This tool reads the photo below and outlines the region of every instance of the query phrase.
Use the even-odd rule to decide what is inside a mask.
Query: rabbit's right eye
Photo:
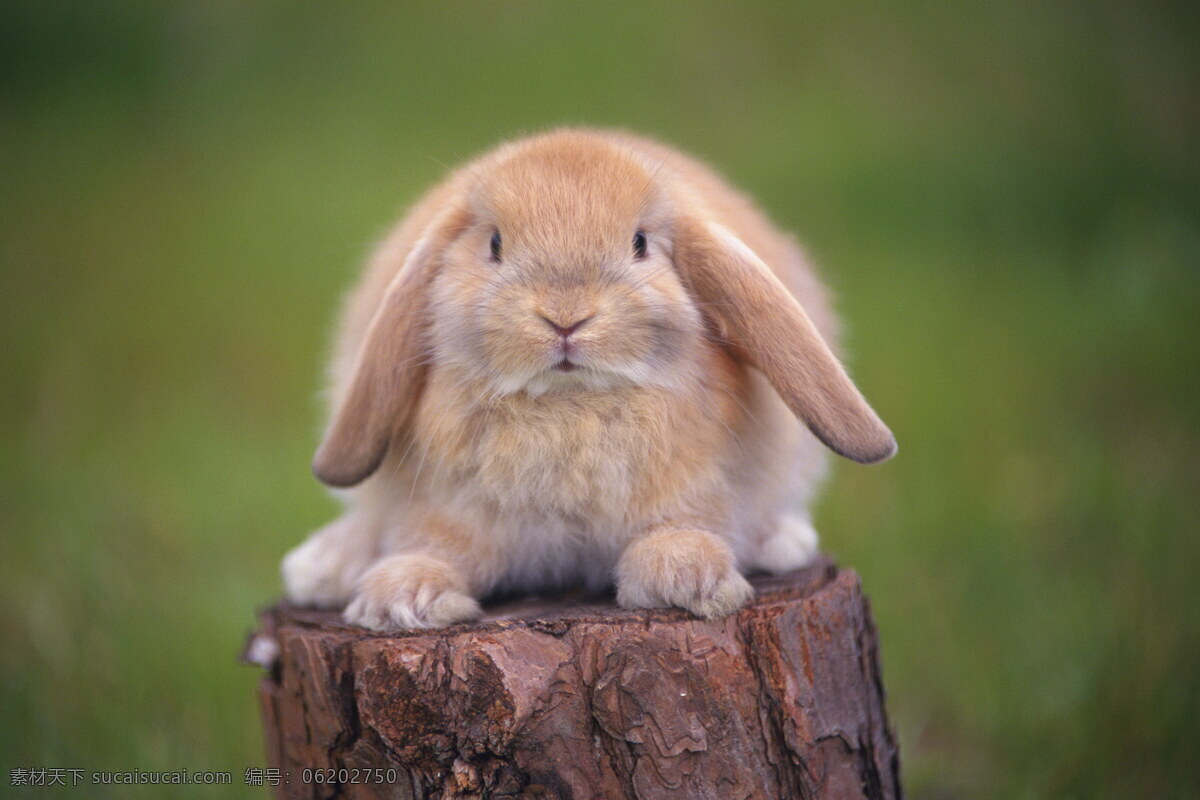
[[[490,254],[493,261],[498,262],[501,260],[502,246],[502,242],[500,232],[497,230],[493,232],[490,242]]]

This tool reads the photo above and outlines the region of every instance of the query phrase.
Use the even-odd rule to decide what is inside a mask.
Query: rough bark
[[[886,721],[875,627],[857,575],[825,562],[790,575],[755,579],[757,601],[731,618],[705,622],[678,610],[625,611],[606,599],[528,601],[495,606],[482,622],[439,630],[376,634],[344,625],[337,614],[282,606],[266,611],[247,656],[268,668],[260,688],[269,764],[281,770],[280,798],[711,798],[715,800],[802,798],[899,798],[897,747]],[[343,773],[344,783],[306,781],[305,769],[395,768],[398,783],[381,786],[363,774]]]

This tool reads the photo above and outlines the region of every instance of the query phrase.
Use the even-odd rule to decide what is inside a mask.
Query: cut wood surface
[[[856,573],[825,562],[785,576],[756,578],[757,599],[730,618],[706,622],[679,610],[626,610],[606,598],[544,599],[495,605],[478,624],[381,635],[343,624],[338,614],[283,606],[266,611],[246,656],[268,668],[260,687],[269,764],[282,772],[278,796],[289,798],[710,798],[714,800],[816,798],[896,798],[901,795],[897,749],[886,719],[874,624]]]

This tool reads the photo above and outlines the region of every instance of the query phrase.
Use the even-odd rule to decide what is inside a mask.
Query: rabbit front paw
[[[422,555],[404,554],[387,557],[377,562],[362,576],[356,597],[345,610],[343,616],[348,623],[380,631],[404,629],[441,627],[478,618],[482,613],[479,603],[468,594],[465,582],[452,566],[436,558]]]
[[[617,600],[621,606],[631,608],[681,607],[702,618],[711,619],[728,615],[748,603],[755,591],[737,569],[733,555],[727,543],[706,530],[676,529],[653,533],[636,541],[625,550],[617,564]]]

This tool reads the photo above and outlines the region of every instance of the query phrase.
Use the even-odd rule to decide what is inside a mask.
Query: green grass
[[[0,394],[0,751],[2,767],[232,770],[264,765],[251,669],[235,661],[256,609],[276,597],[280,555],[335,511],[307,470],[319,423],[319,367],[336,301],[374,238],[447,165],[506,137],[564,122],[618,125],[654,134],[709,159],[805,240],[840,298],[856,378],[900,439],[900,457],[878,468],[839,464],[817,516],[827,550],[862,573],[881,630],[885,675],[907,788],[914,797],[1188,798],[1200,795],[1200,537],[1197,315],[1200,292],[1200,61],[1194,8],[1113,3],[731,5],[492,3],[391,5],[194,3],[0,5],[0,311],[5,389]],[[226,796],[237,792],[189,787],[174,797]]]

